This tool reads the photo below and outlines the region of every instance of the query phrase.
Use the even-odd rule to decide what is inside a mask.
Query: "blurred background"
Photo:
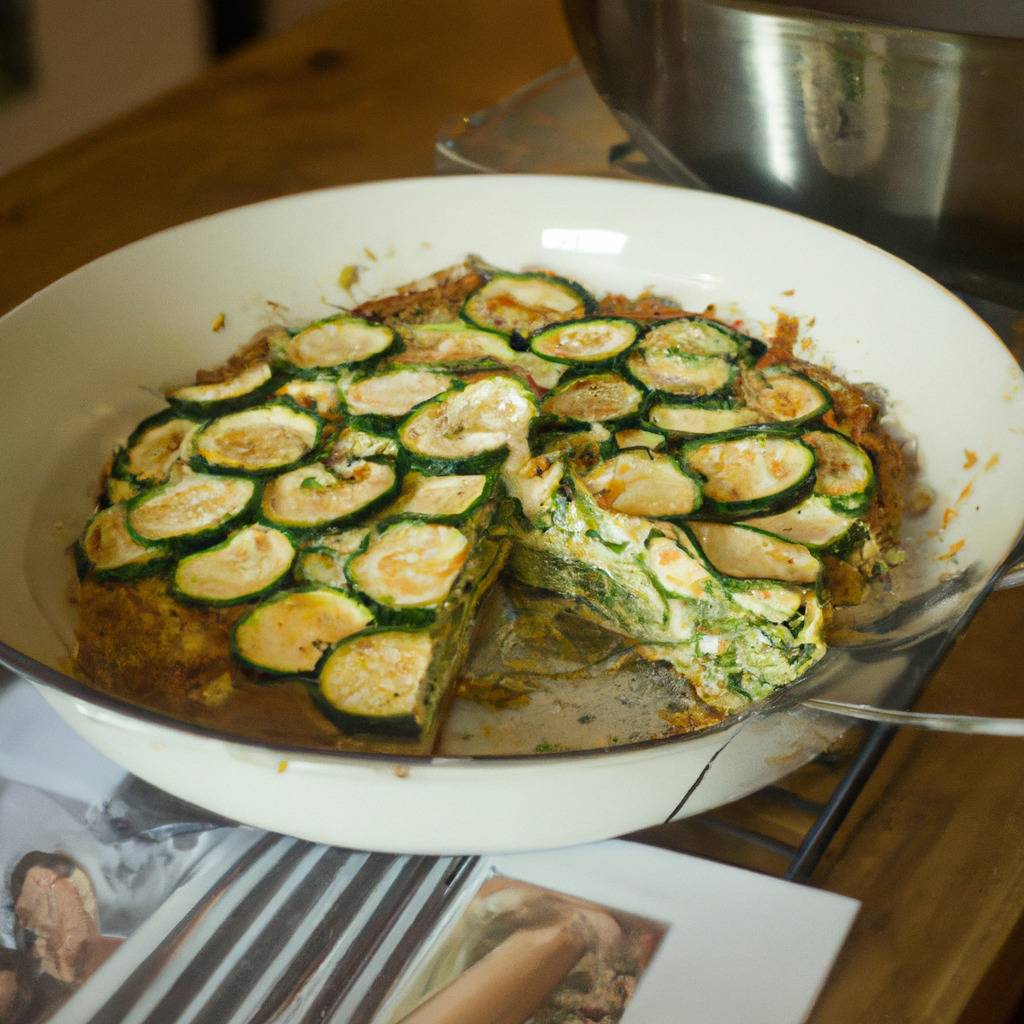
[[[67,140],[145,102],[192,77],[203,68],[252,39],[287,28],[305,16],[330,4],[329,0],[71,0],[0,0],[0,175],[11,170]]]

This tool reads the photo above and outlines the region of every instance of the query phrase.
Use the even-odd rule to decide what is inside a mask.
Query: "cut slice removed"
[[[811,548],[821,548],[830,546],[842,538],[857,520],[852,516],[836,510],[828,498],[821,495],[812,495],[793,507],[777,514],[744,519],[745,524],[805,545]]]
[[[313,324],[280,343],[279,357],[288,365],[301,373],[357,364],[387,351],[394,343],[396,336],[388,326],[343,314]]]
[[[815,458],[812,450],[791,436],[761,432],[718,437],[690,443],[683,448],[683,457],[687,465],[705,478],[704,496],[716,513],[724,515],[749,515],[768,510],[782,502],[795,500],[809,489],[814,479]]]
[[[308,674],[313,672],[326,651],[339,641],[364,628],[373,620],[372,612],[353,597],[332,589],[312,587],[285,591],[263,602],[238,621],[232,635],[235,654],[241,661],[259,672],[276,675]]]
[[[350,559],[346,570],[350,580],[355,587],[381,605],[398,609],[434,609],[445,600],[469,555],[469,540],[457,529],[448,525],[411,521],[396,523],[370,538],[365,549]]]
[[[579,422],[602,422],[620,419],[635,414],[639,410],[643,400],[643,393],[618,374],[609,372],[577,377],[561,385],[542,400],[541,411],[545,414]]]
[[[247,367],[237,374],[217,382],[188,385],[171,390],[166,396],[172,405],[199,412],[235,404],[259,396],[267,387],[273,375],[270,365],[265,362],[257,362]]]
[[[531,351],[542,358],[562,363],[591,365],[607,362],[622,354],[633,345],[640,332],[640,327],[634,321],[622,318],[602,318],[594,317],[559,323],[533,334],[530,340]]]
[[[329,469],[320,462],[295,469],[274,478],[265,485],[262,501],[262,516],[265,521],[279,527],[306,530],[342,522],[367,511],[392,493],[396,485],[396,472],[390,464],[365,460],[355,460]]]
[[[645,557],[647,564],[661,587],[669,596],[693,599],[699,599],[704,595],[705,585],[711,575],[701,562],[686,551],[672,539],[665,537],[652,537],[647,544]]]
[[[652,407],[649,414],[650,422],[661,429],[686,436],[699,436],[726,432],[760,422],[761,418],[758,413],[747,407],[712,408],[694,404],[679,404],[661,403]]]
[[[831,396],[825,389],[806,376],[783,366],[775,366],[762,371],[749,371],[744,374],[743,391],[750,406],[761,414],[763,420],[791,425],[797,425],[824,415],[832,406]]]
[[[763,579],[802,584],[816,583],[821,570],[821,563],[805,546],[786,541],[746,526],[698,521],[692,521],[687,524],[712,566],[723,575],[741,579]]]
[[[386,629],[362,633],[338,644],[325,661],[319,673],[319,693],[324,711],[341,727],[347,729],[417,734],[424,724],[425,687],[433,655],[433,642],[429,632]]]
[[[190,440],[199,425],[196,421],[183,417],[172,411],[166,410],[139,424],[128,440],[126,448],[119,461],[118,469],[140,483],[152,485],[165,482],[176,463],[187,459]]]
[[[429,370],[400,369],[364,378],[349,385],[345,391],[345,400],[349,412],[355,415],[403,416],[418,404],[451,388],[453,379],[449,374]]]
[[[127,527],[127,510],[125,504],[115,504],[94,514],[87,523],[80,542],[80,550],[98,578],[130,578],[156,569],[167,558],[169,551],[165,545],[140,544],[130,534]]]
[[[741,347],[735,335],[725,326],[701,317],[685,317],[660,322],[651,326],[639,344],[642,349],[654,351],[663,350],[735,359],[740,353]]]
[[[515,331],[524,335],[536,331],[553,322],[579,318],[592,311],[595,306],[593,298],[577,284],[561,278],[541,273],[496,273],[483,285],[467,297],[461,310],[462,319],[482,328],[496,330],[506,334]]]
[[[128,503],[127,525],[132,536],[142,543],[150,544],[173,540],[196,542],[209,539],[227,530],[232,523],[250,510],[256,495],[256,485],[251,479],[195,473],[184,476],[179,480],[142,493]]]
[[[471,462],[501,451],[514,440],[525,437],[530,422],[537,413],[532,394],[519,381],[507,376],[494,376],[475,382],[464,389],[448,391],[420,406],[404,420],[399,430],[399,442],[414,456],[454,464]]]
[[[697,482],[685,473],[672,456],[638,448],[624,451],[600,463],[582,481],[602,509],[632,515],[670,518],[691,515],[701,505],[701,491]]]
[[[708,397],[725,392],[731,385],[738,371],[735,365],[721,357],[696,355],[671,351],[661,351],[638,349],[627,356],[626,367],[631,376],[649,390],[681,397],[694,398]]]
[[[316,416],[283,400],[269,403],[222,416],[206,424],[192,439],[193,461],[197,468],[260,474],[271,472],[288,467],[305,458],[318,444],[323,422]]]
[[[295,554],[293,544],[286,534],[272,528],[257,524],[242,528],[220,544],[181,559],[175,569],[173,579],[173,594],[180,599],[204,604],[229,605],[257,598],[276,586],[290,570]]]
[[[850,439],[834,431],[818,430],[804,432],[800,439],[814,450],[817,460],[815,491],[828,497],[837,507],[855,514],[866,509],[874,489],[875,480],[873,467],[869,456]]]
[[[495,474],[484,474],[432,476],[413,471],[403,478],[402,492],[398,499],[388,510],[388,515],[400,515],[405,517],[454,522],[463,520],[484,501],[488,498],[493,488]]]

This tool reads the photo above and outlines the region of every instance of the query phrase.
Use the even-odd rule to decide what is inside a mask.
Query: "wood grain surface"
[[[488,104],[571,56],[572,47],[555,0],[484,4],[470,0],[345,0],[290,32],[254,47],[190,84],[97,131],[89,134],[0,180],[0,311],[6,310],[49,282],[104,252],[165,227],[240,204],[316,187],[433,172],[433,141],[442,123]],[[898,734],[816,872],[812,883],[863,900],[863,909],[812,1019],[817,1024],[1008,1021],[1024,984],[1022,928],[1024,888],[1024,743],[1001,739],[956,737],[908,732]],[[923,695],[921,708],[1024,716],[1024,592],[1007,592],[991,598]],[[722,816],[791,840],[807,825],[807,812],[792,804],[747,800],[722,810]],[[645,837],[662,845],[701,849],[700,821]],[[827,792],[827,771],[811,766],[793,778],[794,792]],[[754,868],[778,870],[769,850]]]

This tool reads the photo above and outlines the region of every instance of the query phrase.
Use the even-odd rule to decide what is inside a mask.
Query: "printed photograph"
[[[483,884],[466,910],[413,983],[389,1024],[611,1024],[621,1020],[628,1002],[665,933],[668,926],[640,916],[495,874]]]

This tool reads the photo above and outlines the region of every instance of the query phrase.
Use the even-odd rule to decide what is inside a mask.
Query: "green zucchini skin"
[[[644,379],[640,366],[641,361],[646,364],[648,352],[637,345],[632,351],[626,353],[621,362],[621,370],[626,377],[646,392],[662,401],[683,403],[721,400],[732,393],[734,385],[739,376],[738,366],[732,361],[722,356],[707,356],[690,353],[664,353],[656,351],[649,352],[651,356],[675,359],[684,366],[690,365],[695,371],[701,367],[722,366],[725,371],[725,379],[714,388],[692,383],[685,387],[681,384],[674,390]]]
[[[728,433],[737,430],[767,426],[758,414],[732,399],[725,399],[681,402],[671,400],[672,396],[654,394],[647,410],[647,415],[653,428],[675,438],[705,438],[712,435]],[[679,415],[685,417],[683,423],[674,418]]]
[[[273,367],[290,377],[305,378],[321,377],[328,373],[353,367],[366,368],[374,365],[398,348],[400,340],[396,331],[380,323],[344,313],[339,313],[310,323],[297,330],[288,332],[287,337],[273,345],[271,356]],[[371,328],[380,328],[382,338],[387,338],[387,344],[371,354],[359,358],[301,367],[288,355],[288,347],[293,340],[308,331],[328,325],[352,323]]]
[[[645,338],[650,338],[658,328],[675,324],[688,323],[700,325],[721,335],[725,341],[722,351],[716,352],[707,350],[705,354],[719,354],[745,365],[753,365],[767,350],[765,343],[741,332],[715,319],[696,314],[691,314],[664,320],[651,324],[645,332]],[[693,351],[693,354],[701,354],[698,345],[685,351]]]
[[[715,435],[708,435],[685,443],[680,450],[680,459],[704,482],[702,515],[730,520],[765,514],[800,501],[813,491],[815,476],[815,458],[813,449],[801,442],[796,434],[788,430],[750,427]],[[730,500],[716,499],[709,491],[713,482],[703,474],[695,463],[700,450],[709,446],[756,440],[784,441],[792,448],[795,455],[799,449],[805,454],[805,471],[790,485],[768,494]]]
[[[623,423],[636,416],[641,412],[646,397],[643,391],[615,372],[588,373],[564,376],[559,386],[545,395],[541,403],[541,418],[558,424],[575,425],[586,425],[597,422],[603,423],[611,429],[615,424]],[[576,411],[581,414],[573,416],[558,410],[559,400],[568,393],[591,386],[599,389],[605,383],[614,386],[621,383],[626,404],[614,411],[591,408],[591,412],[599,415],[585,415],[586,399],[579,403]]]
[[[760,372],[752,371],[745,376],[742,387],[747,396],[748,402],[753,408],[762,413],[764,422],[782,425],[793,428],[822,417],[832,408],[832,397],[826,389],[806,375],[784,366],[774,366]],[[776,397],[776,382],[794,384],[809,404],[801,411],[787,409],[784,397]]]
[[[467,296],[460,309],[459,315],[466,323],[484,330],[494,331],[507,335],[523,332],[517,325],[498,325],[484,315],[480,307],[482,294],[496,281],[505,280],[527,281],[534,280],[555,285],[575,296],[581,308],[579,312],[570,313],[570,316],[554,315],[546,322],[550,323],[574,317],[590,315],[597,309],[597,300],[577,282],[559,276],[542,273],[515,273],[500,271],[491,274],[483,284]]]
[[[173,557],[170,547],[165,544],[142,544],[127,530],[126,505],[113,505],[99,510],[90,517],[74,547],[74,557],[79,579],[84,579],[87,574],[98,580],[111,581],[128,581],[162,573],[173,563]],[[93,560],[88,551],[88,541],[94,528],[100,528],[101,519],[108,520],[115,516],[120,525],[116,529],[125,531],[126,539],[138,545],[146,556],[115,566],[102,568]]]
[[[193,435],[191,444],[192,452],[189,458],[189,466],[197,472],[205,473],[260,478],[276,475],[315,460],[319,453],[324,434],[324,420],[314,412],[301,407],[289,398],[276,398],[268,402],[246,408],[208,421]],[[235,416],[280,407],[308,419],[315,429],[312,442],[303,454],[289,462],[259,467],[241,467],[228,465],[222,462],[211,461],[195,450],[201,437],[228,416]]]
[[[482,474],[444,474],[433,476],[429,474],[420,474],[413,471],[404,475],[402,492],[392,506],[393,511],[387,511],[381,519],[382,525],[403,520],[414,520],[456,526],[467,521],[482,507],[492,500],[500,473],[500,467],[494,467]],[[424,480],[439,479],[451,479],[455,476],[468,476],[482,476],[484,481],[481,491],[461,510],[449,513],[443,513],[411,510],[407,507],[398,507],[405,496],[406,487],[417,482],[414,477]]]
[[[624,317],[589,316],[570,320],[556,322],[532,334],[529,339],[531,351],[541,359],[570,366],[594,369],[614,366],[633,348],[641,334],[641,325],[635,321]],[[557,355],[551,349],[559,335],[579,329],[606,327],[624,330],[628,338],[624,345],[620,342],[614,350],[597,354]]]
[[[131,481],[143,488],[147,488],[164,483],[168,478],[167,472],[157,477],[133,472],[131,468],[131,452],[150,430],[176,420],[183,420],[193,424],[193,429],[198,429],[205,421],[171,408],[166,408],[139,422],[129,436],[124,446],[118,453],[113,464],[111,475],[124,480]]]
[[[465,386],[464,382],[439,367],[415,367],[399,365],[380,368],[376,372],[357,374],[349,383],[339,387],[339,392],[342,396],[344,411],[350,422],[365,417],[366,422],[371,422],[382,427],[387,424],[392,432],[396,422],[409,414],[419,405],[444,392]],[[358,411],[353,409],[349,398],[350,392],[359,385],[369,380],[385,380],[389,377],[413,374],[419,375],[429,375],[444,383],[437,391],[395,413]]]
[[[271,396],[289,380],[287,374],[272,370],[266,381],[244,394],[225,399],[205,401],[185,400],[176,398],[173,391],[167,394],[167,401],[172,410],[177,410],[180,414],[199,420],[204,420],[256,404]]]
[[[844,434],[827,428],[806,430],[800,435],[802,442],[811,446],[814,450],[821,466],[815,486],[816,493],[823,494],[837,511],[856,516],[862,515],[866,512],[875,493],[877,485],[874,467],[869,455]],[[830,473],[829,466],[830,459],[826,448],[819,451],[820,445],[815,443],[819,436],[822,442],[853,461],[867,479],[864,484],[846,493],[835,493],[835,488],[829,486]]]

